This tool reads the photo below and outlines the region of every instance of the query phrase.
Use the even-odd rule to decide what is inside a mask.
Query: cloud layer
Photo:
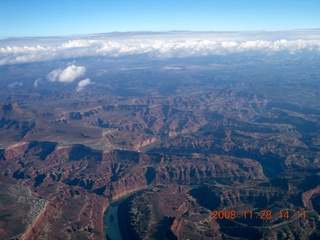
[[[128,34],[121,37],[99,36],[82,39],[81,38],[69,40],[65,39],[60,39],[58,43],[51,42],[46,44],[40,42],[34,45],[29,41],[27,46],[13,42],[17,45],[12,46],[8,41],[0,43],[0,65],[52,60],[64,58],[74,58],[88,56],[95,56],[116,57],[120,56],[144,54],[152,58],[165,58],[216,55],[222,55],[252,51],[260,51],[268,53],[287,51],[293,54],[303,50],[307,50],[320,52],[320,38],[299,33],[299,35],[294,37],[290,35],[277,35],[273,37],[268,35],[251,34],[249,38],[243,35],[230,34],[221,36],[216,33],[215,35],[205,34],[193,34],[180,35],[176,34],[168,35],[142,35],[131,37]],[[68,82],[74,80],[73,76],[83,75],[84,69],[75,67],[73,64],[66,69],[50,73],[50,79],[57,81]],[[275,37],[281,37],[279,40]]]
[[[53,71],[49,73],[47,77],[49,81],[54,82],[56,81],[59,82],[69,83],[74,81],[76,78],[80,77],[84,74],[86,70],[85,67],[81,66],[70,65],[64,69],[58,68],[60,69],[53,70]]]

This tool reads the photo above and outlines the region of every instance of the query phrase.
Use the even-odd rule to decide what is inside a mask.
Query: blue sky
[[[30,36],[60,36],[82,34],[103,33],[117,31],[165,31],[180,30],[203,31],[224,31],[281,30],[301,29],[320,28],[320,0],[182,0],[75,0],[0,0],[0,38]]]

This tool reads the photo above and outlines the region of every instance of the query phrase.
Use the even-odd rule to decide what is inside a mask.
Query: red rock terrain
[[[31,189],[32,194],[37,197],[45,199],[49,202],[43,211],[24,235],[25,239],[39,238],[48,239],[64,238],[70,235],[85,238],[104,239],[103,220],[103,214],[110,200],[124,196],[131,192],[145,189],[150,186],[177,183],[185,185],[207,183],[213,183],[219,180],[243,181],[251,179],[265,179],[264,175],[260,164],[248,159],[238,159],[234,157],[219,156],[215,155],[188,157],[169,156],[161,154],[149,154],[117,150],[109,152],[104,152],[92,149],[83,145],[61,146],[51,142],[24,142],[7,148],[4,152],[1,164],[1,181],[10,181],[17,184],[27,186]]]
[[[26,203],[26,214],[34,213],[30,219],[19,226],[19,231],[12,233],[14,226],[9,224],[8,216],[0,217],[0,236],[5,239],[20,235],[22,239],[106,239],[103,216],[111,202],[132,193],[119,207],[120,229],[125,239],[319,239],[320,224],[319,220],[320,146],[320,108],[316,87],[294,87],[286,82],[232,81],[226,74],[205,72],[163,73],[163,78],[158,84],[154,77],[146,87],[141,83],[142,79],[149,77],[148,72],[129,71],[121,75],[129,86],[122,86],[119,82],[106,80],[95,89],[82,92],[63,90],[33,94],[28,92],[0,91],[0,182],[28,190],[27,199],[46,203],[35,211]],[[212,219],[214,210],[233,210],[240,214],[244,211],[252,211],[254,217],[247,219],[241,217],[234,219]],[[260,219],[258,214],[263,210],[272,210],[273,219]],[[290,218],[279,218],[279,211],[290,211]],[[17,203],[5,201],[4,209],[9,209]],[[187,76],[185,81],[173,82],[172,75],[178,79]],[[18,199],[25,193],[18,191],[13,199]],[[307,215],[297,217],[298,211]]]

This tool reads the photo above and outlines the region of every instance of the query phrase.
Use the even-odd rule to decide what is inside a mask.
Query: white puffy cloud
[[[23,83],[21,82],[16,82],[18,81],[15,82],[8,85],[8,88],[14,88],[18,86],[23,86]]]
[[[67,83],[73,82],[76,78],[80,77],[84,74],[86,70],[85,67],[81,66],[70,65],[64,69],[58,68],[60,69],[53,70],[53,71],[49,73],[47,77],[49,81],[55,82],[55,81]]]
[[[34,82],[34,86],[36,89],[41,82],[42,80],[42,78],[37,78]]]
[[[320,31],[294,31],[290,32],[269,32],[227,33],[174,33],[160,34],[154,33],[150,34],[134,34],[126,33],[115,35],[110,34],[86,37],[85,39],[72,39],[60,38],[57,40],[47,40],[42,42],[36,39],[32,42],[31,40],[27,42],[28,46],[24,46],[25,42],[21,40],[20,44],[10,45],[10,40],[0,41],[0,65],[52,60],[64,58],[73,58],[89,56],[97,56],[114,57],[130,55],[143,54],[156,58],[187,57],[193,56],[222,55],[252,51],[262,51],[269,53],[283,51],[287,51],[293,54],[301,50],[310,50],[320,52]],[[60,76],[61,69],[50,76],[54,79],[55,74]],[[68,82],[67,77],[66,79],[55,77],[60,81]],[[76,71],[69,68],[71,72]]]
[[[85,78],[87,79],[84,79],[80,81],[79,82],[77,86],[77,90],[76,88],[77,91],[82,91],[87,85],[92,84],[91,80],[89,78]]]

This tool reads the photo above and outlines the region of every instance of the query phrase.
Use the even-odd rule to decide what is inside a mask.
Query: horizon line
[[[129,31],[115,31],[107,32],[87,33],[81,34],[59,35],[44,35],[24,36],[4,37],[0,37],[0,40],[21,39],[26,38],[24,39],[39,38],[68,38],[68,37],[72,38],[76,37],[93,36],[108,34],[138,34],[149,33],[154,34],[175,33],[239,33],[272,32],[284,32],[305,31],[320,31],[320,28],[304,28],[300,29],[296,29],[276,30],[272,29],[256,30],[205,30],[207,31],[202,30],[198,31],[199,30],[179,30],[157,31],[151,30]]]

